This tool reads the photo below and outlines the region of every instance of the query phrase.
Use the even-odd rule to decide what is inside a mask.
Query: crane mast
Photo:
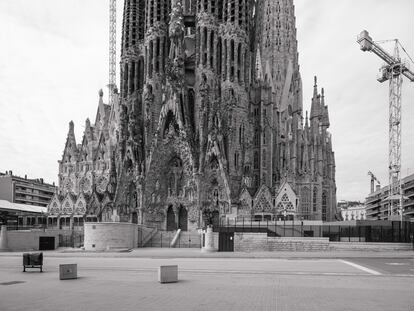
[[[109,104],[112,105],[114,101],[116,90],[116,0],[109,0],[109,81],[108,85],[109,91]]]
[[[401,181],[401,93],[403,80],[402,75],[406,77],[412,82],[414,82],[414,74],[401,60],[399,53],[399,44],[398,40],[394,40],[395,42],[394,53],[391,55],[370,38],[368,31],[364,30],[358,37],[357,41],[360,45],[361,51],[368,51],[372,52],[382,59],[386,64],[380,68],[380,75],[377,80],[382,83],[389,80],[389,160],[388,165],[389,171],[388,220],[394,215],[400,214],[402,220],[403,211]]]

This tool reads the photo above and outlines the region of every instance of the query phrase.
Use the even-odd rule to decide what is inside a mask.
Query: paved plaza
[[[414,257],[412,252],[391,253],[387,258],[381,257],[374,253],[369,256],[354,256],[341,259],[339,255],[328,258],[306,258],[294,253],[290,257],[285,254],[284,258],[273,258],[261,256],[240,257],[238,253],[226,254],[217,253],[197,258],[190,257],[200,253],[193,250],[153,249],[145,251],[136,250],[128,253],[102,253],[44,252],[44,273],[39,273],[37,269],[23,274],[21,253],[0,253],[0,311],[23,310],[118,310],[320,310],[410,310],[414,304],[413,292],[414,288]],[[178,264],[179,268],[179,283],[161,284],[157,280],[157,270],[160,265]],[[59,281],[58,266],[64,263],[78,263],[78,280]]]

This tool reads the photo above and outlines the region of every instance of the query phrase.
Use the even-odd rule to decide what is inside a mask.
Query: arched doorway
[[[187,231],[187,227],[188,215],[186,208],[182,206],[181,205],[178,211],[178,228],[179,228],[183,231]]]
[[[175,220],[175,215],[173,209],[174,208],[170,205],[167,210],[167,231],[174,231],[176,229]]]
[[[138,216],[137,212],[133,212],[132,215],[132,223],[137,224],[138,222]]]

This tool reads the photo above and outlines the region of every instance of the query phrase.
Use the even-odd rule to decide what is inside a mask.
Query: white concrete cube
[[[167,266],[160,266],[158,272],[158,281],[161,283],[167,283],[178,282],[178,266],[176,265],[169,265]]]
[[[60,265],[59,266],[59,272],[60,280],[73,279],[77,279],[77,264],[62,264]]]

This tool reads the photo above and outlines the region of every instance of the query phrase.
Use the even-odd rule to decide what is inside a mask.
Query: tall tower
[[[169,48],[168,31],[168,25],[170,9],[170,0],[146,0],[145,25],[145,38],[144,42],[145,50],[145,79],[147,86],[145,97],[151,99],[145,103],[145,116],[148,126],[145,127],[147,131],[146,136],[149,137],[156,130],[158,123],[160,111],[163,99],[162,98],[165,71]],[[147,147],[150,142],[146,142]]]
[[[240,188],[244,171],[251,167],[251,151],[246,148],[250,145],[252,131],[250,123],[247,122],[249,114],[249,103],[248,88],[250,85],[250,26],[249,19],[252,12],[250,9],[250,1],[246,0],[235,1],[229,0],[223,0],[223,21],[220,27],[220,36],[222,40],[221,77],[221,91],[222,105],[228,105],[227,109],[231,115],[231,122],[229,119],[229,135],[227,143],[227,148],[228,168],[230,177],[232,194],[239,193]]]
[[[219,23],[222,19],[223,1],[211,0],[197,0],[196,11],[196,38],[195,42],[196,92],[196,109],[200,112],[195,114],[195,127],[199,141],[200,154],[199,165],[199,169],[202,173],[205,162],[205,158],[207,150],[209,126],[209,116],[217,107],[218,103],[215,101],[220,88],[218,78],[221,74],[221,65],[222,41],[219,35]]]
[[[256,53],[260,53],[263,78],[271,89],[271,104],[268,111],[261,109],[263,115],[271,116],[273,129],[271,135],[273,145],[271,155],[272,159],[271,168],[273,182],[288,174],[296,171],[298,162],[297,153],[297,142],[300,135],[299,131],[303,126],[302,85],[299,70],[295,21],[293,0],[261,0],[256,3]],[[264,116],[262,116],[262,128],[267,129],[263,122]],[[262,136],[270,133],[264,132]],[[270,153],[266,148],[265,152]]]
[[[142,90],[144,82],[144,50],[143,52],[144,28],[145,0],[125,0],[124,4],[124,8],[122,32],[121,63],[121,99],[128,99],[137,91]]]

